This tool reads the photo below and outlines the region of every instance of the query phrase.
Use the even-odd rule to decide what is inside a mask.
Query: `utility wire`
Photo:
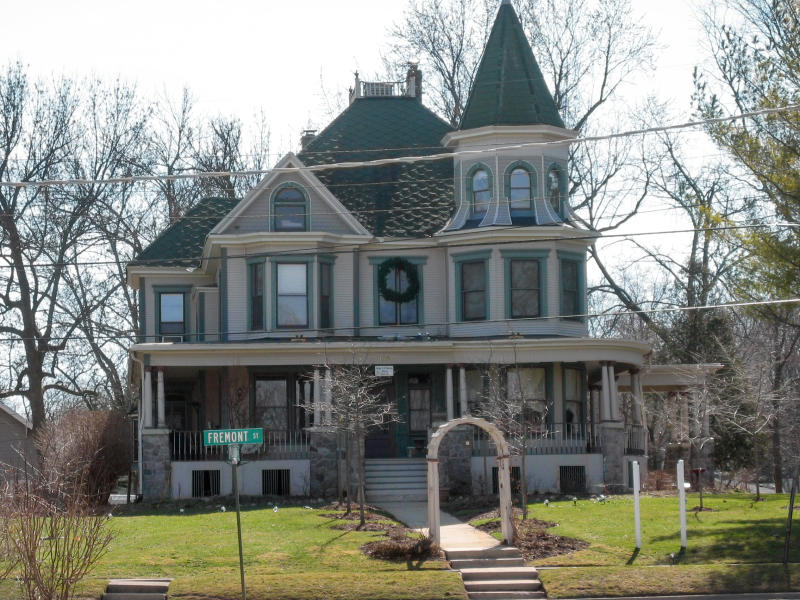
[[[792,111],[800,108],[800,102],[781,107],[769,108],[746,112],[731,116],[711,118],[668,125],[642,128],[604,135],[576,137],[571,139],[543,142],[530,142],[497,146],[493,148],[444,152],[421,156],[413,155],[364,161],[342,162],[294,167],[284,167],[268,169],[255,169],[239,171],[224,171],[198,172],[168,175],[147,175],[116,177],[104,179],[59,179],[32,181],[0,181],[0,187],[16,188],[133,183],[143,181],[175,181],[185,179],[253,176],[271,173],[290,173],[302,171],[314,172],[349,168],[370,167],[463,158],[513,150],[532,148],[563,147],[572,143],[584,143],[624,138],[674,130],[693,128],[755,117]]]

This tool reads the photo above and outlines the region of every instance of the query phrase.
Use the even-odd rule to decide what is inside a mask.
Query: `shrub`
[[[81,494],[88,503],[105,503],[117,478],[128,471],[131,461],[131,441],[129,423],[121,413],[114,411],[71,410],[43,426],[37,435],[36,442],[39,451],[43,484],[53,493]]]
[[[392,531],[390,539],[382,540],[366,544],[363,549],[370,557],[387,560],[421,560],[438,557],[440,553],[440,547],[429,537],[412,537],[393,535]]]

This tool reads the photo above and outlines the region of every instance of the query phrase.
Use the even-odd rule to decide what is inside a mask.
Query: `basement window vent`
[[[216,496],[220,496],[220,470],[192,470],[192,497],[195,498]]]
[[[511,494],[518,493],[520,489],[521,472],[519,466],[512,466],[510,472]],[[492,493],[496,495],[499,494],[499,473],[497,467],[492,467]]]
[[[266,496],[286,496],[290,495],[290,469],[266,469],[262,471],[262,494]]]
[[[563,494],[582,494],[586,492],[586,471],[584,466],[559,466],[560,484],[560,492]]]

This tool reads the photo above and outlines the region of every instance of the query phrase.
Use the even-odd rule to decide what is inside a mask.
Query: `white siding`
[[[290,469],[290,490],[292,496],[305,496],[309,495],[310,473],[310,462],[307,458],[293,460],[257,460],[244,462],[239,468],[239,487],[241,495],[250,496],[262,496],[261,482],[261,471],[265,469]],[[192,497],[192,470],[220,470],[220,492],[222,496],[230,496],[233,492],[231,466],[225,461],[206,461],[178,462],[171,462],[172,473],[171,482],[172,499],[187,499]]]
[[[227,308],[228,340],[239,340],[247,338],[247,285],[246,258],[230,258],[227,262]],[[238,250],[229,250],[229,254],[239,254]],[[269,280],[268,276],[265,281]]]
[[[209,290],[205,292],[205,341],[219,341],[219,294],[218,290]]]

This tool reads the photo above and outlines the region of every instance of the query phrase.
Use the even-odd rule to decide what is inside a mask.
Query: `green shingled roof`
[[[564,124],[542,75],[518,18],[511,4],[504,2],[500,7],[480,63],[460,125],[461,130],[493,125],[527,125],[544,124],[563,128]]]
[[[239,200],[228,198],[205,198],[199,202],[181,218],[161,233],[130,265],[135,266],[199,266],[206,237],[219,221],[235,207]]]
[[[445,224],[454,206],[452,159],[372,167],[342,168],[314,172],[317,176],[369,231],[378,236],[413,237],[432,234]],[[452,128],[414,98],[396,97],[368,97],[357,99],[325,129],[311,141],[298,156],[307,165],[373,160],[384,158],[435,154],[445,152],[440,141]]]

